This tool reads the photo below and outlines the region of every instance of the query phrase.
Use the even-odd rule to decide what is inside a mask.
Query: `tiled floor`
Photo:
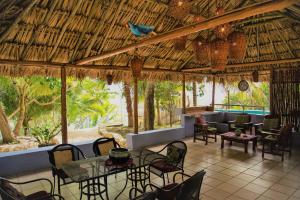
[[[234,145],[230,147],[226,145],[223,151],[220,150],[220,143],[210,143],[206,147],[201,140],[194,143],[189,138],[186,142],[188,146],[188,151],[185,163],[185,173],[192,174],[204,168],[206,172],[201,191],[201,200],[225,199],[230,200],[250,200],[254,199],[265,200],[283,200],[288,199],[293,200],[300,199],[300,156],[299,151],[294,151],[290,159],[287,155],[284,162],[280,162],[280,157],[275,157],[267,155],[265,160],[262,160],[260,151],[254,153],[250,150],[249,154],[244,154],[242,146]],[[125,181],[125,174],[119,174],[116,179],[114,176],[109,177],[109,191],[110,199],[112,199],[124,185]],[[79,199],[79,194],[78,185],[72,184],[63,187],[62,195],[68,200]],[[16,181],[22,181],[45,177],[52,180],[51,172],[48,171],[21,176],[11,178]],[[38,183],[34,185],[18,188],[27,194],[29,194],[40,189],[47,188],[44,183]],[[128,187],[119,199],[128,199],[129,188]],[[155,178],[152,175],[154,184],[162,184],[161,178]]]

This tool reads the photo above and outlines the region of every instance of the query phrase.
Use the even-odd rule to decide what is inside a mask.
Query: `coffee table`
[[[244,152],[247,153],[248,153],[248,143],[252,141],[253,151],[256,152],[257,140],[257,136],[254,135],[242,134],[240,136],[236,136],[234,132],[226,132],[228,133],[220,134],[221,138],[221,149],[225,148],[224,147],[224,141],[226,140],[230,142],[230,145],[232,145],[232,142],[235,142],[244,144]]]

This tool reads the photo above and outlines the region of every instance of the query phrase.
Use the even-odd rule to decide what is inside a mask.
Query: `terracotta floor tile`
[[[289,196],[279,192],[273,190],[269,190],[267,191],[262,195],[269,198],[273,200],[285,200],[289,198]]]
[[[251,200],[255,199],[261,195],[259,194],[245,189],[242,189],[238,190],[238,191],[234,193],[234,195],[242,198],[247,200]]]

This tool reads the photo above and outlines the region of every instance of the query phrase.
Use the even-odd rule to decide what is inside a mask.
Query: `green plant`
[[[61,131],[57,129],[61,128],[60,127],[60,124],[56,125],[53,129],[51,125],[46,123],[46,124],[39,125],[38,127],[33,127],[32,130],[32,135],[37,141],[40,147],[41,146],[45,146],[51,144],[52,144],[52,139]]]

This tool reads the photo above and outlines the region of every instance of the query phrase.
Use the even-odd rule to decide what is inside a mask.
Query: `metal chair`
[[[141,190],[137,188],[133,188],[131,189],[129,194],[130,200],[152,200],[156,199],[161,200],[199,200],[200,192],[205,172],[204,170],[198,172],[192,176],[190,176],[181,172],[174,174],[173,179],[173,183],[168,185],[161,188],[157,187],[156,185],[150,184],[147,185]],[[187,179],[181,183],[176,183],[176,176],[179,175],[187,177],[189,178]],[[146,192],[148,186],[150,187],[152,191],[150,191]],[[137,197],[137,192],[141,193],[143,195],[138,196]],[[155,191],[152,190],[152,188],[155,188]]]
[[[56,178],[57,176],[58,193],[61,194],[61,186],[64,185],[69,184],[74,182],[68,177],[68,175],[62,170],[61,166],[71,161],[81,160],[82,159],[86,159],[86,157],[82,151],[77,147],[73,145],[69,144],[62,144],[55,146],[53,149],[48,151],[49,159],[49,160],[51,164],[52,173],[54,180],[54,187],[55,189],[56,182]],[[82,171],[82,173],[87,173],[85,169],[81,168],[77,169]],[[81,190],[82,184],[80,182],[79,186]],[[61,185],[61,179],[63,183]]]
[[[50,180],[44,178],[23,182],[14,182],[0,177],[0,197],[4,200],[63,200],[65,199],[61,196],[53,193],[54,189],[52,184]],[[50,186],[50,191],[38,191],[26,196],[15,188],[13,185],[24,185],[29,184],[35,182],[39,182],[37,181],[42,181],[49,184]]]
[[[104,156],[109,155],[109,151],[114,148],[119,148],[120,146],[115,140],[114,138],[108,138],[102,137],[104,138],[100,138],[95,141],[94,140],[93,147],[93,151],[96,157],[97,156]]]
[[[154,153],[161,153],[166,150],[166,156],[164,159],[160,159],[162,158],[152,160],[150,165],[149,168],[149,182],[150,180],[150,173],[151,173],[155,174],[163,179],[163,184],[165,187],[165,174],[167,175],[167,179],[169,184],[169,180],[168,173],[173,172],[180,171],[184,172],[183,165],[184,167],[184,161],[187,150],[187,146],[184,142],[180,141],[173,141],[165,146],[164,148],[159,151]]]

